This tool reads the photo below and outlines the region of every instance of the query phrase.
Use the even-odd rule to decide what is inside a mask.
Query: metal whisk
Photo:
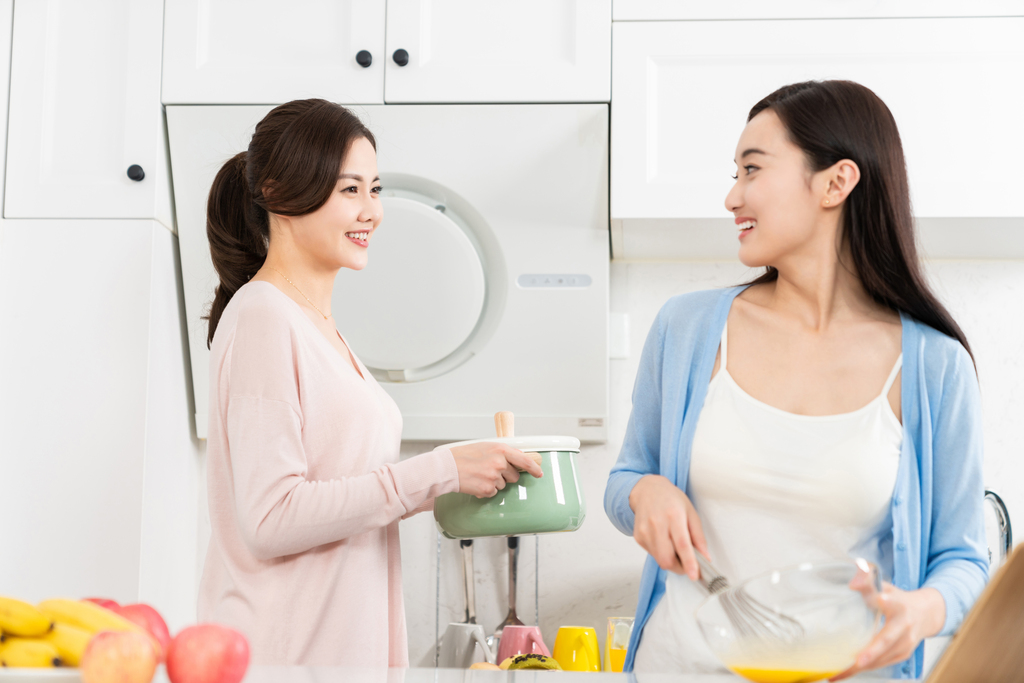
[[[700,570],[699,584],[711,595],[719,595],[719,601],[730,622],[741,638],[754,638],[762,640],[789,643],[802,639],[804,635],[804,629],[797,620],[773,610],[748,594],[741,586],[734,589],[730,588],[727,578],[720,572],[699,552],[695,552]]]

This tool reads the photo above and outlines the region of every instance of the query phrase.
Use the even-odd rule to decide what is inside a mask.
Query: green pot
[[[449,539],[463,539],[493,536],[515,536],[576,530],[583,524],[586,510],[583,495],[576,472],[575,457],[579,449],[579,441],[571,437],[516,437],[481,440],[508,444],[521,450],[541,454],[543,477],[537,478],[522,472],[517,483],[509,484],[492,498],[480,499],[464,493],[452,493],[439,496],[434,503],[434,517],[440,532]],[[474,442],[462,442],[451,446],[463,445]]]

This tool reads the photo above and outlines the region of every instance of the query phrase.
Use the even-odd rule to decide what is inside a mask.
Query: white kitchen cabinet
[[[286,4],[276,0],[166,0],[163,101],[169,104],[217,103],[224,104],[278,103],[314,96],[345,104],[384,103],[385,0],[292,0]]]
[[[154,220],[6,220],[0,224],[0,479],[4,484],[0,513],[6,522],[3,534],[5,561],[0,563],[2,593],[33,601],[58,596],[105,595],[123,602],[144,601],[157,607],[174,632],[196,620],[195,603],[202,546],[199,537],[201,446],[191,435],[186,341],[176,262],[176,237]]]
[[[5,482],[0,511],[7,523],[3,536],[7,561],[0,563],[0,582],[4,592],[33,602],[53,596],[108,595],[118,600],[137,600],[139,580],[140,518],[143,493],[151,265],[153,221],[31,221],[3,221],[0,254],[0,445],[0,481]]]
[[[610,95],[611,41],[611,0],[524,0],[514,3],[467,0],[388,0],[348,0],[295,0],[286,5],[274,0],[167,0],[162,101],[166,104],[266,104],[317,96],[344,104],[534,102],[608,102]],[[362,51],[371,59],[365,68],[356,60]]]
[[[169,172],[162,113],[159,98],[162,0],[111,0],[84,3],[77,0],[49,0],[45,2],[19,2],[15,5],[10,96],[6,188],[4,216],[8,218],[154,218],[171,228]]]
[[[9,92],[10,58],[13,35],[13,0],[0,0],[0,131],[7,131],[7,118],[9,110]],[[6,159],[6,150],[7,136],[3,134],[0,138],[0,160]],[[2,204],[5,173],[5,166],[0,163],[0,204]],[[2,235],[0,235],[0,249],[2,249]],[[2,218],[0,218],[0,231],[2,231]]]
[[[611,166],[611,205],[613,253],[620,258],[735,255],[735,231],[723,201],[733,182],[735,147],[751,106],[781,85],[811,79],[848,78],[870,87],[887,103],[899,126],[907,161],[914,210],[925,235],[925,252],[933,256],[1024,256],[1024,212],[1012,160],[1024,157],[1024,135],[1020,134],[1019,113],[1024,107],[1024,18],[999,18],[688,22],[624,22],[613,24],[614,43]],[[989,245],[977,233],[985,227],[1001,237]]]
[[[388,103],[437,102],[607,102],[610,96],[611,30],[611,0],[521,0],[517,2],[481,2],[477,0],[389,0],[387,16],[387,54],[385,99]]]
[[[842,18],[956,17],[1024,15],[1024,3],[1018,0],[916,0],[778,0],[771,2],[760,0],[732,0],[728,2],[708,2],[704,0],[614,0],[614,21],[667,20],[781,19]]]

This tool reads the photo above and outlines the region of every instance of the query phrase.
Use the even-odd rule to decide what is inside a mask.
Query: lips
[[[348,232],[344,235],[353,242],[360,246],[364,247],[368,246],[368,239],[371,231],[358,231],[354,232]]]
[[[737,217],[735,220],[739,233],[740,239],[757,225],[757,220],[749,217]]]

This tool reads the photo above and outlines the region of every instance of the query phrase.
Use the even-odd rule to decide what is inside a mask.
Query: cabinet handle
[[[372,55],[369,51],[365,50],[360,50],[356,55],[356,60],[359,65],[364,68],[368,68],[372,63]]]
[[[393,60],[398,66],[403,67],[407,65],[409,61],[409,53],[404,49],[397,49],[393,54]]]
[[[134,164],[127,169],[127,175],[131,180],[136,181],[142,181],[145,177],[145,173],[143,169],[140,165]]]

